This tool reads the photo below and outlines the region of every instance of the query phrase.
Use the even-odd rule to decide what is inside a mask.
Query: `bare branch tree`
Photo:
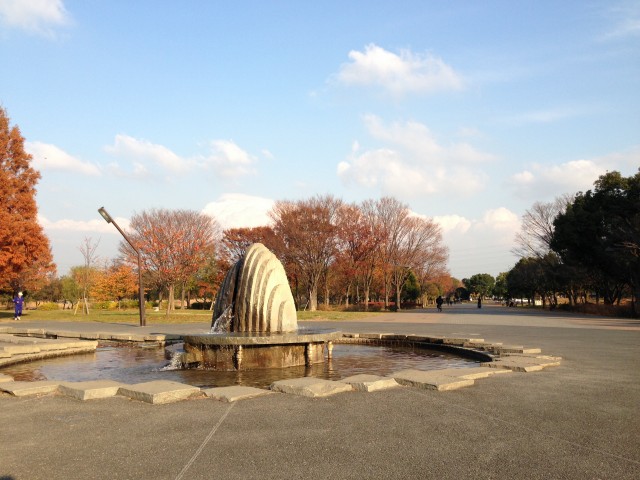
[[[94,243],[93,242],[91,237],[85,237],[82,244],[78,248],[84,259],[84,266],[79,272],[80,274],[78,280],[82,294],[83,314],[89,314],[89,305],[88,301],[89,291],[93,283],[94,277],[93,265],[98,262],[98,256],[95,254],[101,240]],[[74,314],[76,314],[80,302],[78,302]]]
[[[554,231],[554,227],[553,223],[557,215],[564,212],[569,204],[573,202],[574,196],[565,194],[548,203],[536,202],[522,217],[521,231],[517,233],[515,239],[518,246],[513,249],[512,252],[522,258],[532,257],[537,258],[543,258],[551,249],[550,244]]]

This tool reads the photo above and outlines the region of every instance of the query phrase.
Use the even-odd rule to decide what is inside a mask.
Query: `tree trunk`
[[[367,311],[369,310],[369,296],[370,288],[368,284],[365,286],[364,295],[364,310]]]
[[[317,311],[317,284],[315,284],[310,287],[309,292],[309,310],[312,311]]]
[[[172,311],[175,309],[174,292],[175,288],[173,284],[172,284],[168,286],[168,291],[167,306],[166,315],[168,316],[170,311]]]

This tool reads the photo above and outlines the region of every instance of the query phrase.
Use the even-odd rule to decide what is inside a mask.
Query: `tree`
[[[83,256],[84,260],[83,268],[76,269],[74,275],[79,286],[80,286],[83,303],[83,313],[89,314],[89,302],[88,302],[90,290],[95,283],[99,275],[99,273],[94,266],[97,260],[96,250],[99,245],[99,240],[95,243],[93,242],[91,237],[85,237],[83,243],[78,248]],[[75,312],[77,314],[77,308]]]
[[[634,176],[624,177],[616,171],[602,175],[594,184],[594,189],[576,195],[575,199],[562,214],[558,215],[554,222],[555,229],[551,245],[565,264],[584,268],[599,279],[598,284],[608,296],[605,300],[610,304],[618,294],[609,287],[618,284],[627,284],[632,292],[632,311],[637,315],[640,295],[640,169]]]
[[[508,296],[508,285],[507,278],[508,272],[500,272],[496,278],[495,283],[493,290],[493,294],[505,300]]]
[[[80,288],[77,283],[72,272],[72,275],[61,277],[61,293],[63,298],[64,304],[63,308],[66,307],[67,300],[71,304],[70,308],[73,309],[74,304],[80,297]]]
[[[378,213],[378,203],[370,199],[362,202],[360,209],[362,213],[362,222],[366,232],[367,238],[366,243],[363,249],[364,254],[358,263],[358,269],[363,283],[364,293],[365,311],[368,311],[369,304],[372,285],[378,268],[380,263],[380,255],[383,238],[383,232],[382,227]]]
[[[17,126],[10,127],[10,120],[4,109],[0,107],[0,226],[0,289],[16,291],[20,289],[36,289],[41,286],[42,280],[55,276],[55,268],[48,239],[37,220],[36,187],[40,174],[30,166],[32,156],[24,150],[24,140]]]
[[[348,306],[354,284],[361,278],[365,287],[365,310],[368,310],[369,293],[372,277],[372,271],[375,263],[376,253],[381,238],[376,234],[375,224],[367,214],[367,203],[365,202],[362,207],[354,204],[345,205],[339,210],[337,226],[338,251],[335,263],[343,281],[345,301],[346,306]]]
[[[530,257],[526,258],[521,258],[511,270],[507,273],[506,280],[508,291],[509,298],[527,298],[530,304],[535,299],[537,278],[537,269],[534,258]]]
[[[493,288],[495,284],[495,280],[490,274],[485,273],[481,274],[476,274],[472,276],[468,279],[463,280],[465,286],[470,292],[478,295],[484,297],[491,295]]]
[[[130,223],[130,238],[140,251],[144,268],[152,274],[156,283],[168,291],[167,313],[175,308],[174,292],[177,285],[184,286],[190,276],[194,275],[210,257],[215,255],[215,243],[219,230],[217,222],[205,214],[189,210],[152,209],[133,216]],[[120,245],[120,251],[126,261],[132,265],[137,265],[137,255],[126,242],[122,241]]]
[[[420,287],[417,279],[414,273],[410,271],[405,282],[403,289],[402,301],[406,301],[413,302],[419,298],[420,294]]]
[[[398,245],[394,259],[394,267],[391,274],[392,284],[395,288],[396,304],[400,309],[400,300],[405,282],[412,270],[417,270],[423,272],[444,273],[448,256],[447,250],[442,243],[441,227],[430,219],[409,216],[404,220],[405,228],[398,238]]]
[[[138,290],[138,280],[136,274],[131,266],[123,263],[115,262],[103,271],[101,275],[97,278],[94,289],[94,293],[97,300],[106,301],[117,300],[119,309],[121,300],[125,298],[131,298],[135,296]]]
[[[316,196],[307,200],[293,201],[277,201],[269,213],[273,223],[274,232],[281,238],[286,250],[286,257],[297,266],[307,286],[309,308],[312,312],[317,310],[318,287],[321,276],[328,267],[336,252],[336,241],[337,215],[344,202],[332,196]]]
[[[512,252],[522,258],[531,257],[543,258],[551,249],[551,242],[554,231],[554,221],[557,216],[565,211],[568,206],[572,203],[574,197],[571,195],[563,195],[548,203],[536,202],[522,217],[521,230],[516,235],[515,241],[518,245]]]
[[[268,226],[260,226],[249,228],[235,228],[224,230],[222,241],[222,255],[231,263],[235,263],[253,243],[261,243],[273,252],[277,256],[282,253],[282,245],[280,240],[276,235],[272,228]]]

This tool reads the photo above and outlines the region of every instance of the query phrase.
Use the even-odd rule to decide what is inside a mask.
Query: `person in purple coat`
[[[13,299],[15,309],[14,320],[16,321],[20,320],[20,318],[22,314],[22,310],[24,301],[22,292],[18,292],[17,296]]]

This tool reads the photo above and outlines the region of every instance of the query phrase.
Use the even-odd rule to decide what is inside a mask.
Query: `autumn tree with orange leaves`
[[[167,313],[175,309],[174,292],[176,286],[185,286],[189,280],[215,253],[215,244],[220,232],[216,221],[203,213],[187,210],[152,209],[133,216],[130,222],[130,239],[140,251],[143,267],[153,276],[156,283],[166,289],[168,293]],[[124,240],[120,245],[120,251],[126,261],[133,265],[137,265],[137,255]]]
[[[272,228],[268,226],[258,226],[260,227],[242,228],[233,228],[224,230],[222,241],[222,256],[232,264],[236,262],[253,243],[261,243],[279,257],[284,248],[281,239],[277,236]]]
[[[117,301],[120,309],[120,303],[122,299],[135,297],[138,290],[138,281],[136,273],[131,266],[123,263],[116,262],[103,270],[97,277],[93,289],[93,293],[96,299],[102,301]]]
[[[0,107],[0,290],[16,292],[21,289],[34,289],[56,274],[48,238],[37,220],[36,186],[41,174],[31,167],[32,156],[24,150],[24,140],[17,126],[10,127],[10,120],[5,110]]]
[[[306,200],[292,201],[277,201],[269,214],[273,222],[273,230],[281,239],[285,248],[285,262],[289,261],[296,265],[308,294],[308,306],[310,311],[317,311],[318,288],[320,279],[328,267],[336,252],[336,233],[339,209],[343,206],[343,201],[331,196],[316,196]]]
[[[353,294],[354,288],[360,280],[365,288],[363,292],[365,308],[367,311],[369,300],[369,290],[372,282],[378,248],[381,238],[376,228],[376,223],[368,214],[369,203],[365,202],[362,206],[354,204],[345,205],[339,209],[337,227],[338,251],[335,261],[334,267],[339,273],[345,300],[345,306],[349,307],[349,299]]]

